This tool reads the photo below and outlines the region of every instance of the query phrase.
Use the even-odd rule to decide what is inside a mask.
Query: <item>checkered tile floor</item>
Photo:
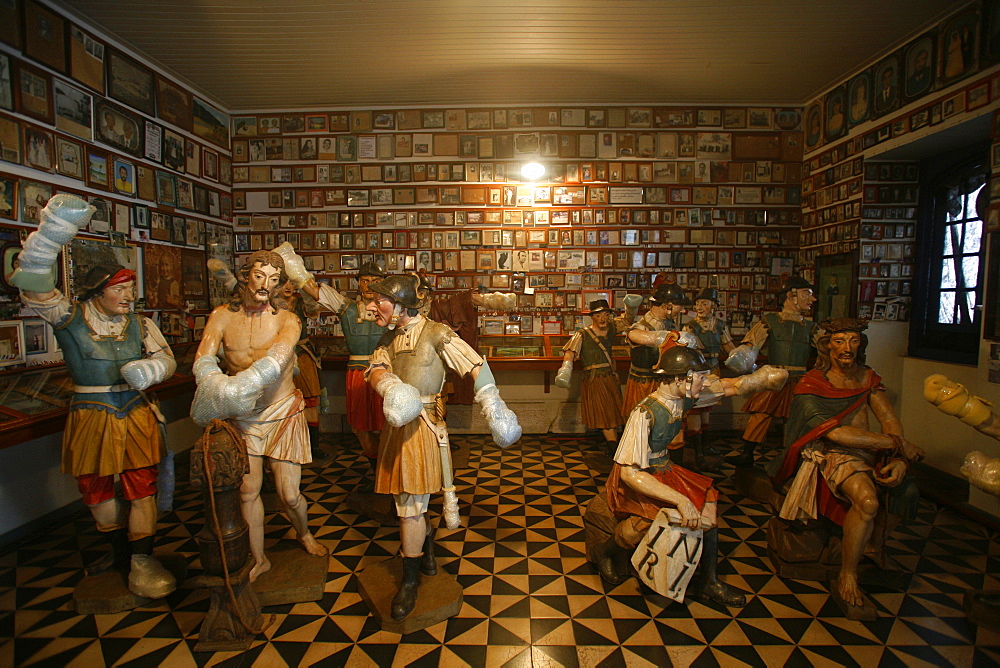
[[[753,593],[745,608],[732,610],[702,602],[672,603],[631,581],[614,588],[603,583],[586,559],[581,511],[604,479],[588,470],[584,457],[598,446],[588,437],[530,436],[503,452],[481,436],[459,436],[454,440],[470,450],[469,467],[455,471],[464,528],[438,531],[438,560],[464,587],[464,605],[458,616],[403,638],[381,631],[358,594],[355,573],[397,552],[398,530],[358,517],[343,503],[347,494],[364,483],[368,467],[349,440],[326,444],[336,457],[332,465],[304,470],[303,489],[310,502],[310,522],[318,538],[330,548],[329,577],[322,601],[266,608],[277,620],[246,653],[193,653],[208,601],[203,590],[179,590],[163,601],[123,614],[79,617],[71,608],[72,589],[81,577],[82,551],[88,560],[99,550],[90,518],[82,514],[0,554],[0,666],[185,666],[194,665],[459,666],[878,665],[997,665],[1000,661],[1000,635],[968,624],[961,607],[966,588],[1000,588],[1000,541],[982,527],[922,500],[919,518],[897,531],[889,543],[892,556],[914,574],[907,592],[868,587],[881,617],[874,623],[845,620],[822,583],[782,580],[771,574],[763,528],[770,516],[764,506],[735,494],[727,464],[717,476],[720,491],[720,572],[724,581]],[[202,527],[201,496],[181,483],[174,511],[162,520],[156,550],[178,552],[193,558],[199,553],[192,535]],[[291,539],[292,531],[282,516],[268,516],[267,540]],[[737,438],[724,438],[715,444],[737,448]]]

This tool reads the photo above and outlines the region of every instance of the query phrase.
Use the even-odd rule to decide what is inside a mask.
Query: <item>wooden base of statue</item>
[[[767,553],[776,574],[783,578],[823,582],[835,580],[840,574],[842,545],[840,536],[830,531],[826,521],[790,522],[773,516],[766,526],[767,544]],[[892,561],[883,553],[880,557],[881,567],[869,558],[863,558],[857,569],[859,584],[870,586],[874,585],[902,591],[909,586],[910,575],[892,567]]]
[[[1000,591],[967,590],[964,595],[963,606],[970,623],[1000,633]]]
[[[297,541],[282,541],[273,548],[266,549],[266,555],[271,564],[271,569],[260,575],[252,586],[261,606],[280,605],[303,602],[321,600],[323,596],[328,574],[329,559],[327,555],[319,556],[309,555]]]
[[[199,639],[193,649],[198,652],[243,651],[249,648],[256,635],[264,631],[273,621],[273,614],[268,621],[261,613],[261,606],[249,581],[249,574],[254,564],[251,558],[238,571],[230,574],[229,581],[233,595],[231,598],[223,577],[203,575],[195,579],[198,585],[209,588],[210,596],[210,607],[199,631]]]
[[[605,475],[609,474],[615,461],[611,457],[604,453],[588,453],[584,457],[587,466],[594,472],[601,475]]]
[[[405,635],[428,627],[455,616],[461,611],[463,600],[462,586],[439,565],[436,576],[428,576],[421,574],[414,608],[407,617],[399,621],[393,619],[391,615],[391,602],[399,589],[402,578],[402,559],[397,557],[368,566],[358,576],[359,592],[383,631]]]
[[[73,607],[78,614],[114,614],[134,609],[148,604],[155,600],[135,595],[128,588],[128,573],[112,569],[104,573],[84,577],[75,587],[73,595]],[[177,583],[183,583],[186,577],[187,567],[186,559],[182,555],[174,553],[155,554],[162,565],[175,576]]]
[[[398,526],[398,516],[392,495],[386,494],[380,494],[370,491],[353,490],[346,498],[346,503],[349,508],[360,516],[376,522],[384,526]]]
[[[771,479],[763,469],[755,466],[737,466],[734,475],[734,483],[737,493],[759,502],[773,505],[775,493]]]
[[[831,596],[847,619],[858,621],[875,621],[878,617],[877,609],[873,601],[866,595],[862,593],[863,602],[861,606],[848,605],[844,599],[840,596],[838,588],[838,581],[835,579],[830,581],[829,585]]]

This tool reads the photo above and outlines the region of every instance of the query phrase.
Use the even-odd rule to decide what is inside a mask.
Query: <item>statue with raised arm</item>
[[[681,332],[680,315],[685,307],[691,303],[681,287],[674,283],[663,282],[657,285],[649,300],[649,309],[626,333],[630,351],[631,364],[622,406],[623,415],[628,416],[636,405],[658,387],[659,383],[653,369],[658,360],[659,350],[667,341],[679,341],[684,345],[697,347],[697,339],[691,333]],[[678,447],[683,445],[683,433],[678,434]]]
[[[329,552],[314,539],[307,526],[307,502],[300,491],[301,466],[312,461],[303,395],[293,384],[294,350],[301,333],[301,323],[295,314],[278,306],[275,299],[288,279],[282,257],[273,251],[257,251],[250,255],[237,274],[238,286],[230,304],[215,308],[209,318],[193,367],[197,388],[192,406],[192,420],[205,427],[213,418],[229,420],[246,439],[250,470],[241,486],[242,511],[249,527],[250,550],[255,562],[249,578],[251,582],[272,567],[263,549],[264,510],[260,494],[263,477],[263,457],[269,458],[279,499],[296,532],[298,540],[309,554],[321,556]]]
[[[583,366],[583,379],[581,387],[580,404],[582,422],[589,429],[596,429],[602,432],[606,442],[607,455],[612,456],[617,446],[617,428],[623,424],[622,411],[621,384],[611,352],[618,334],[628,329],[635,317],[642,296],[629,294],[626,298],[626,313],[616,318],[606,298],[590,302],[587,313],[591,318],[591,325],[575,332],[568,343],[563,347],[564,361],[555,378],[555,385],[569,389],[575,360],[580,359]]]
[[[767,313],[744,335],[743,344],[732,351],[726,361],[727,366],[738,373],[746,373],[752,370],[759,351],[766,344],[768,348],[768,364],[789,371],[789,380],[780,391],[764,391],[749,398],[742,407],[749,417],[743,436],[744,445],[735,463],[740,466],[753,466],[757,446],[765,440],[773,418],[787,418],[794,388],[805,373],[813,346],[813,340],[818,333],[817,325],[806,317],[816,300],[814,293],[815,286],[797,275],[793,275],[783,285],[778,293],[783,309],[777,313]]]
[[[177,365],[166,341],[153,321],[130,311],[136,295],[136,274],[120,265],[99,265],[91,268],[77,285],[78,301],[73,303],[55,287],[53,266],[60,252],[89,221],[95,209],[78,197],[61,194],[51,198],[41,213],[39,227],[27,238],[10,282],[21,290],[21,301],[52,325],[75,386],[62,442],[62,471],[75,476],[83,500],[111,548],[111,553],[86,569],[92,575],[116,568],[128,572],[128,588],[139,597],[162,598],[176,589],[175,578],[152,555],[156,519],[157,466],[167,452],[159,423],[164,419],[143,391],[173,375]],[[124,501],[115,496],[115,475],[120,479]]]
[[[377,455],[378,434],[384,425],[381,397],[368,386],[363,377],[371,355],[386,328],[378,325],[368,311],[367,306],[375,296],[369,285],[386,277],[385,271],[373,262],[366,263],[359,268],[357,276],[358,291],[357,298],[349,299],[329,285],[317,283],[307,271],[292,247],[286,243],[277,249],[284,257],[292,282],[304,293],[316,301],[323,308],[336,313],[339,318],[349,353],[346,382],[346,413],[348,423],[361,445],[363,453],[372,461]]]
[[[404,275],[388,277],[369,286],[376,295],[367,308],[378,324],[388,329],[373,353],[366,380],[382,397],[386,423],[380,437],[375,486],[376,493],[393,494],[399,520],[403,574],[400,588],[392,601],[391,617],[401,621],[412,611],[416,600],[420,573],[433,576],[436,572],[433,548],[433,528],[426,518],[430,494],[441,491],[445,494],[443,515],[449,529],[459,526],[457,504],[451,479],[451,460],[441,392],[447,368],[474,378],[476,397],[496,443],[504,448],[518,440],[522,434],[516,416],[503,402],[486,361],[448,327],[420,315],[416,276]]]
[[[903,437],[903,429],[885,394],[879,375],[865,363],[867,321],[850,318],[838,318],[822,322],[823,334],[817,341],[819,355],[815,367],[802,376],[795,389],[785,433],[785,453],[772,462],[771,475],[777,487],[793,479],[778,516],[785,520],[816,519],[822,516],[843,527],[841,569],[833,588],[835,597],[842,601],[849,615],[860,616],[873,605],[866,601],[858,582],[858,565],[866,550],[877,555],[883,546],[870,541],[882,538],[873,531],[878,514],[888,512],[897,517],[913,516],[917,500],[910,483],[902,484],[911,463],[923,458],[923,450]],[[869,412],[880,425],[880,433],[870,429]],[[880,501],[880,488],[888,490],[884,503]]]

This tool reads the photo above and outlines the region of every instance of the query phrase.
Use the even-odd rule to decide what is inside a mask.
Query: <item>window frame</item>
[[[921,173],[916,262],[914,276],[914,295],[909,335],[908,354],[913,357],[945,362],[976,365],[978,361],[983,316],[982,309],[985,288],[988,241],[989,236],[984,229],[979,252],[979,273],[976,289],[976,304],[973,310],[971,324],[938,324],[940,301],[941,262],[943,255],[943,233],[947,226],[942,194],[946,189],[946,183],[978,171],[989,177],[989,143],[978,143],[921,161]]]

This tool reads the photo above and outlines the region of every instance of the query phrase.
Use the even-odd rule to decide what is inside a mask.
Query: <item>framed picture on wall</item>
[[[94,114],[96,118],[95,129],[95,135],[97,140],[119,150],[123,151],[137,157],[143,157],[143,127],[139,116],[117,105],[100,99],[95,106]]]
[[[156,79],[157,93],[156,99],[157,103],[157,115],[164,121],[188,131],[192,131],[192,95],[187,91],[161,75],[157,75]]]
[[[953,16],[941,25],[938,37],[938,68],[937,87],[941,88],[951,85],[978,70],[979,38],[979,8],[978,3]]]
[[[229,125],[228,116],[208,103],[194,97],[192,102],[193,116],[193,133],[225,149],[229,149]]]
[[[92,95],[60,79],[55,79],[54,84],[54,108],[56,128],[87,141],[92,140]]]
[[[16,107],[19,112],[51,124],[53,121],[52,76],[39,69],[22,62],[17,64],[16,73]]]
[[[126,104],[150,116],[156,116],[155,99],[155,83],[153,71],[132,58],[113,48],[109,48],[107,52],[107,94],[114,99]]]
[[[847,119],[851,127],[867,121],[870,116],[871,96],[872,90],[871,73],[868,69],[852,77],[847,86]]]
[[[61,72],[66,71],[65,25],[65,21],[62,17],[40,4],[27,0],[24,5],[24,50],[27,55]]]
[[[13,110],[14,106],[14,95],[12,69],[12,61],[8,54],[0,52],[0,108],[8,110]]]
[[[69,73],[72,78],[101,94],[105,94],[105,45],[77,26],[70,24],[70,50]]]
[[[819,323],[827,319],[842,317],[857,317],[858,254],[856,250],[852,252],[816,257],[816,294],[817,300],[815,322]]]
[[[24,363],[26,359],[23,323],[19,320],[0,321],[0,368]]]

